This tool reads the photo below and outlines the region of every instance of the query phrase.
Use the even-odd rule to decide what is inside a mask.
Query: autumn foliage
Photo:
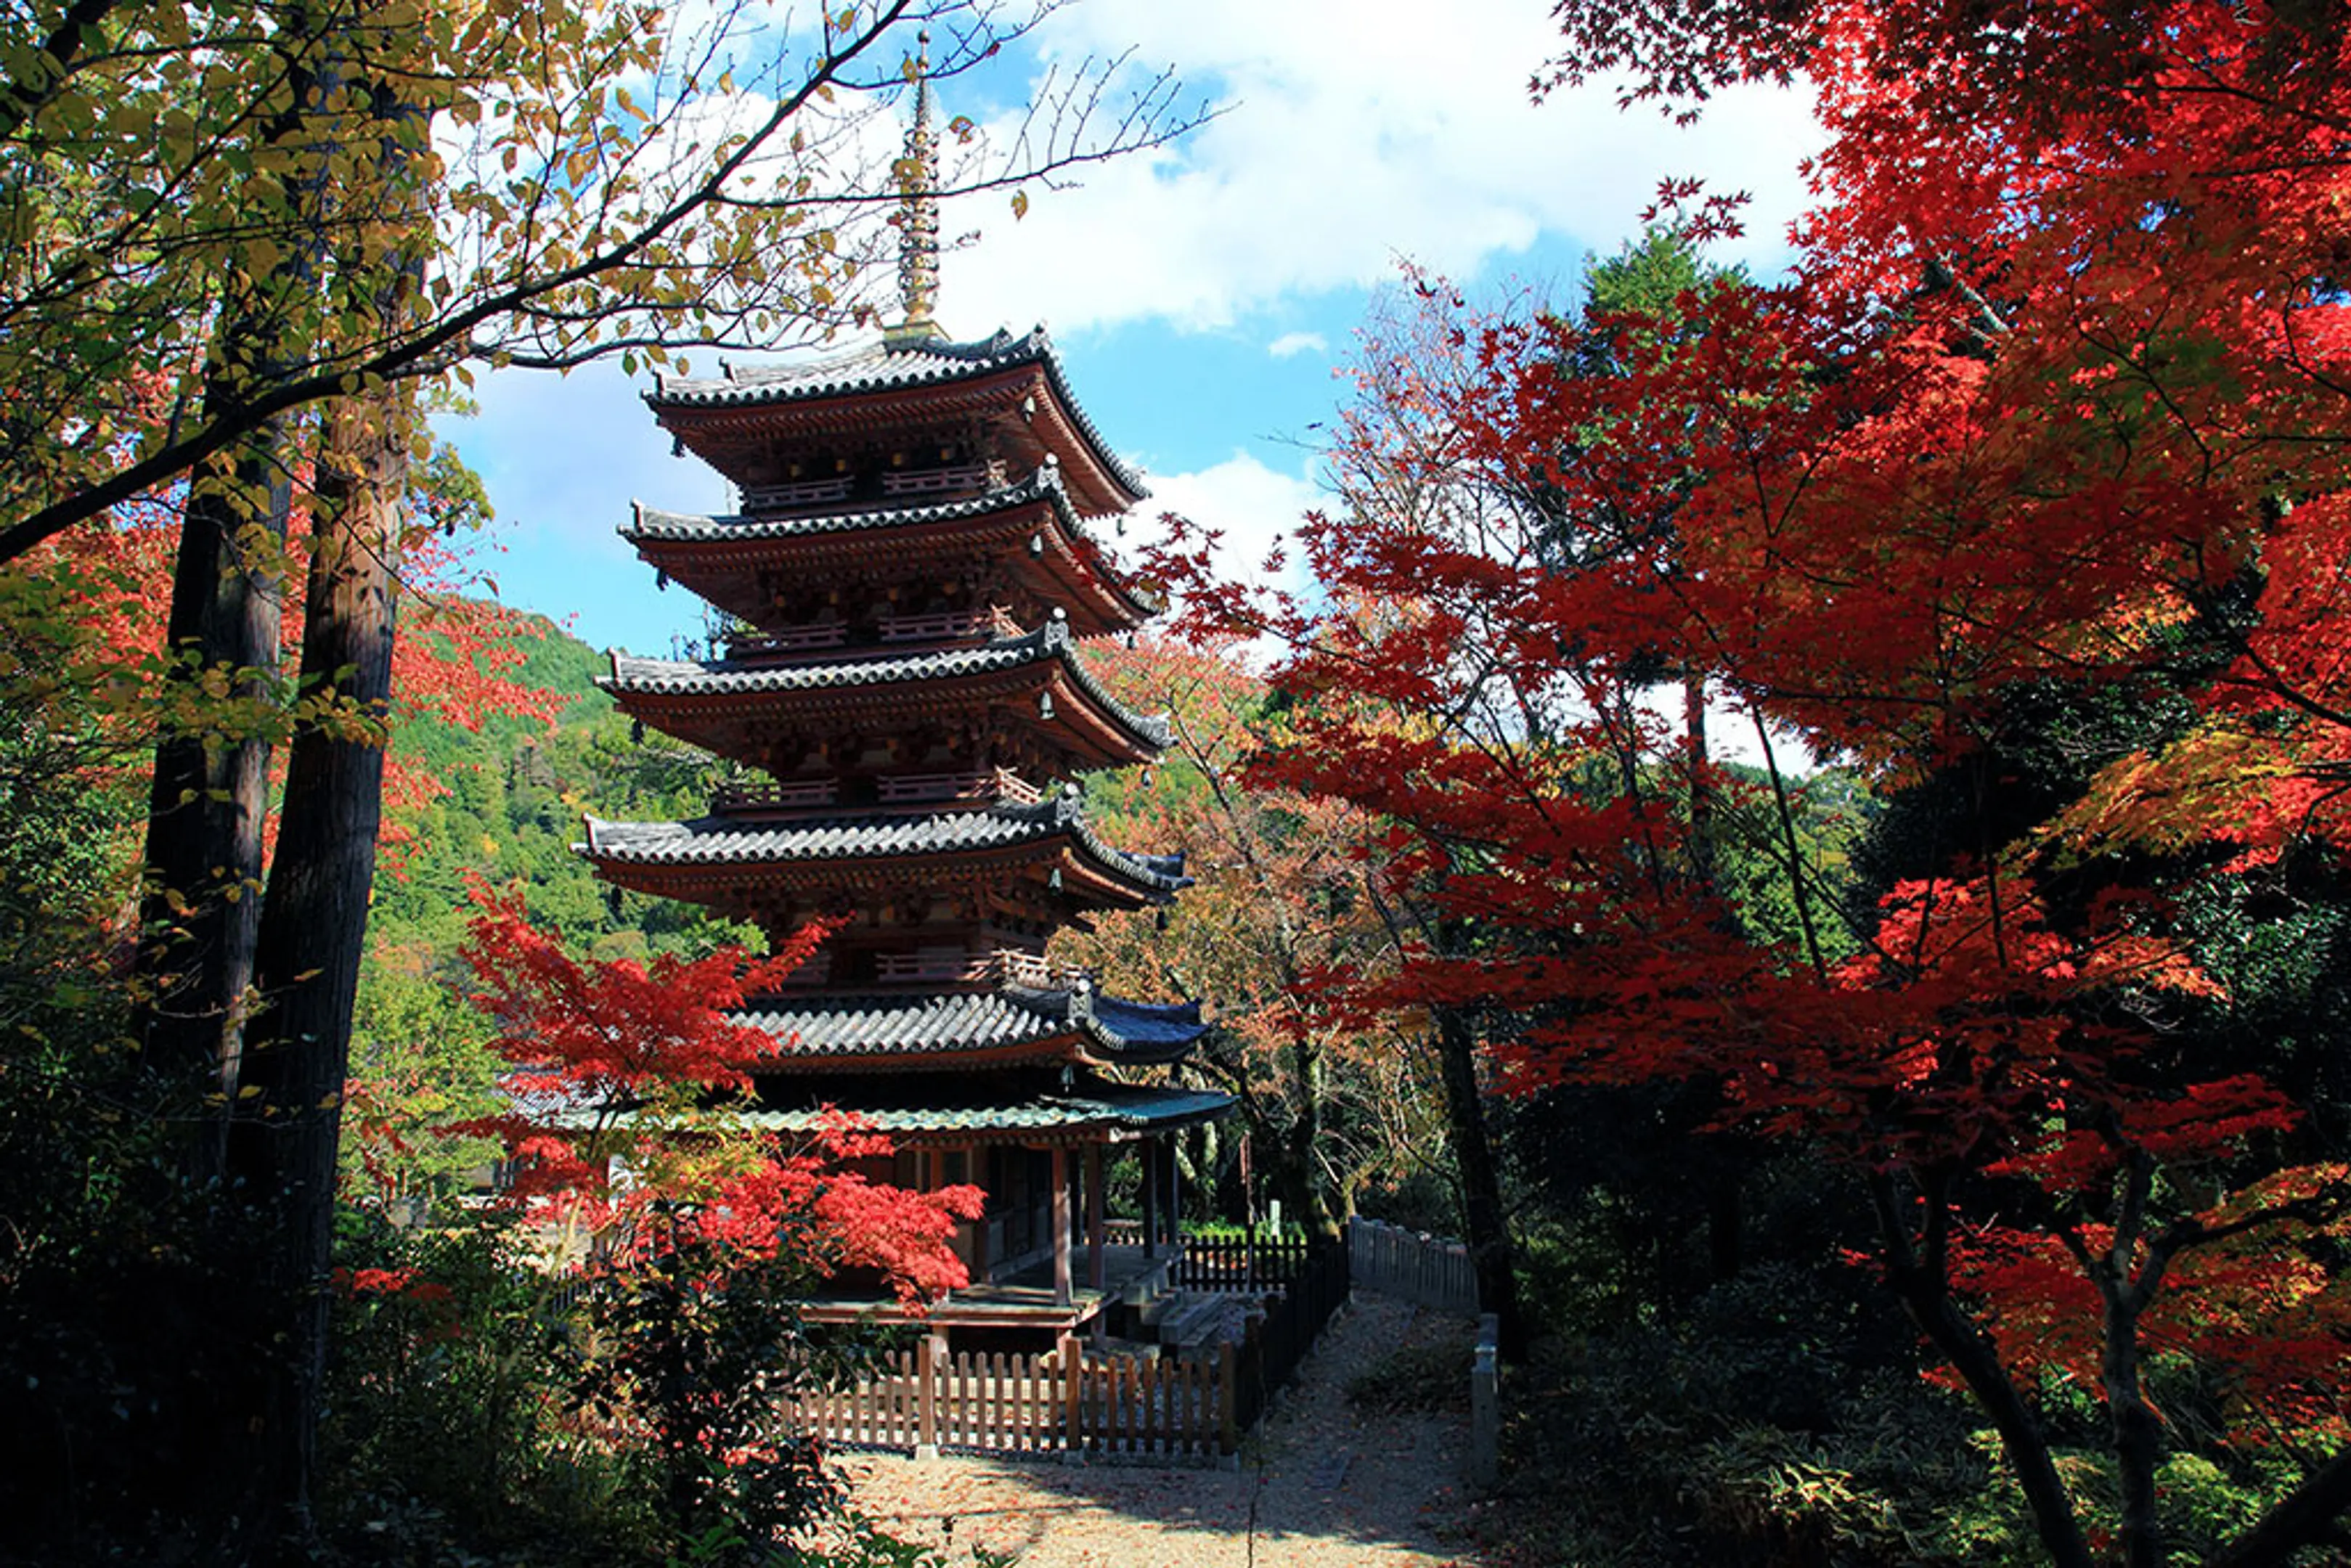
[[[1257,764],[1271,786],[1351,801],[1395,825],[1376,858],[1395,896],[1430,911],[1430,939],[1398,970],[1329,977],[1365,1018],[1474,1009],[1504,1086],[1705,1081],[1722,1086],[1722,1125],[1833,1153],[1864,1187],[1879,1229],[1873,1266],[1999,1431],[2053,1562],[2095,1555],[2033,1409],[2035,1379],[2057,1373],[2097,1391],[2110,1413],[2125,1561],[2163,1559],[2153,1470],[2171,1435],[2144,1386],[2149,1357],[2189,1356],[2232,1387],[2236,1442],[2259,1444],[2280,1422],[2338,1446],[2351,1293],[2334,1259],[2350,1188],[2288,1094],[2244,1062],[2184,1054],[2165,1019],[2229,999],[2174,917],[2193,888],[2300,853],[2343,854],[2351,685],[2342,567],[2351,557],[2351,306],[2342,210],[2351,193],[2351,45],[2339,7],[2210,3],[1615,6],[1565,0],[1566,79],[1631,68],[1634,94],[1680,102],[1729,80],[1802,72],[1831,134],[1785,281],[1720,280],[1637,308],[1487,313],[1420,277],[1411,322],[1366,342],[1354,411],[1332,458],[1348,506],[1301,532],[1321,599],[1297,603],[1205,588],[1196,620],[1284,634],[1298,651],[1276,677],[1303,705],[1294,737]],[[1797,850],[1789,808],[1805,754],[1857,768],[1881,791],[1939,789],[1959,802],[1870,904],[1833,897]],[[2168,716],[2094,756],[2074,797],[2029,802],[2008,768],[2035,700]],[[1780,825],[1748,848],[1774,859],[1799,926],[1768,940],[1726,904],[1711,873],[1721,801],[1743,798]],[[2226,1560],[2277,1562],[2351,1499],[2351,1464],[2335,1458]],[[1760,764],[1761,781],[1731,778],[1655,696],[1667,682],[1707,693]],[[1733,217],[1681,187],[1666,193],[1700,239]]]
[[[1090,667],[1133,710],[1166,716],[1175,745],[1155,768],[1096,777],[1089,798],[1109,840],[1183,852],[1195,884],[1173,911],[1106,915],[1056,937],[1057,953],[1097,971],[1120,995],[1199,997],[1213,1030],[1189,1066],[1237,1097],[1250,1187],[1236,1208],[1270,1197],[1301,1224],[1334,1228],[1366,1189],[1396,1184],[1424,1166],[1434,1120],[1427,1056],[1413,1037],[1364,1030],[1325,1014],[1308,978],[1344,961],[1376,966],[1395,945],[1365,891],[1360,847],[1377,824],[1344,800],[1249,786],[1245,774],[1250,754],[1285,727],[1268,684],[1241,666],[1230,647],[1197,648],[1148,633],[1125,645],[1090,649]]]
[[[625,1261],[632,1248],[674,1244],[669,1227],[640,1223],[651,1210],[684,1211],[697,1237],[730,1258],[761,1260],[787,1247],[812,1278],[849,1270],[878,1271],[907,1304],[925,1302],[967,1282],[964,1266],[948,1247],[956,1224],[980,1213],[981,1193],[967,1185],[919,1193],[873,1179],[862,1166],[889,1158],[893,1145],[846,1112],[830,1116],[799,1146],[778,1148],[735,1116],[773,1039],[728,1017],[807,960],[829,932],[822,925],[804,928],[778,952],[759,959],[726,948],[692,960],[671,955],[581,963],[527,916],[519,891],[476,886],[465,959],[478,986],[473,998],[497,1024],[496,1050],[513,1065],[503,1082],[514,1110],[464,1130],[501,1137],[514,1163],[513,1200],[551,1219],[575,1246],[592,1239],[603,1256]]]
[[[293,691],[303,629],[301,594],[286,595],[280,644],[282,676],[256,692],[241,687],[236,671],[215,668],[185,682],[168,678],[181,656],[164,649],[164,623],[186,488],[176,486],[116,506],[104,525],[64,532],[0,575],[0,601],[9,631],[0,644],[0,681],[11,701],[40,714],[54,733],[77,736],[78,786],[101,791],[132,789],[157,733],[175,729],[232,740],[254,734],[281,739],[300,723],[325,716],[357,733],[378,733],[384,721],[361,714],[333,715]],[[412,497],[413,514],[402,554],[402,631],[393,652],[394,723],[423,715],[475,732],[494,714],[551,721],[559,699],[517,677],[539,623],[497,602],[456,530],[475,520],[479,504],[469,479],[443,449]],[[386,844],[396,864],[413,811],[447,789],[446,782],[393,749],[385,755]],[[287,539],[270,545],[285,582],[300,583],[308,569],[307,507],[299,505]],[[161,422],[162,380],[150,377],[139,387],[138,420]]]

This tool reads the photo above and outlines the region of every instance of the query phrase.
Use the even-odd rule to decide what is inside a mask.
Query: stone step
[[[1214,1339],[1226,1313],[1226,1302],[1220,1296],[1178,1292],[1176,1299],[1180,1304],[1155,1322],[1160,1343],[1176,1348],[1179,1354],[1194,1354]]]
[[[1147,1330],[1156,1330],[1173,1314],[1180,1311],[1186,1301],[1186,1293],[1179,1291],[1158,1292],[1143,1301],[1135,1309],[1133,1320]]]
[[[1121,1289],[1120,1296],[1123,1302],[1131,1307],[1141,1307],[1171,1290],[1173,1260],[1163,1259],[1151,1268],[1129,1280]]]

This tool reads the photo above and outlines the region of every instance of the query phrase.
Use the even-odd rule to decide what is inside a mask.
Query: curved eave
[[[1153,1065],[1174,1062],[1185,1057],[1207,1030],[1196,1002],[1176,1004],[1144,1004],[1098,995],[1091,998],[1081,1020],[1100,1061],[1112,1065]]]
[[[784,1000],[733,1015],[733,1020],[768,1034],[777,1041],[776,1051],[757,1068],[761,1073],[808,1074],[844,1071],[928,1071],[1019,1064],[1151,1065],[1179,1061],[1205,1030],[1196,1004],[1147,1004],[1095,995],[1088,986],[1049,990],[1005,985],[987,991],[915,996],[851,993]]]
[[[992,1103],[864,1108],[850,1105],[753,1111],[742,1114],[744,1124],[760,1130],[796,1134],[816,1133],[847,1111],[872,1130],[888,1135],[901,1146],[967,1145],[982,1136],[1025,1143],[1120,1141],[1221,1118],[1236,1107],[1235,1098],[1220,1092],[1085,1082],[1062,1094],[1040,1095]]]
[[[967,713],[989,705],[1007,707],[1057,737],[1061,746],[1087,767],[1107,767],[1147,762],[1167,747],[1172,738],[1165,721],[1128,711],[1086,669],[1066,624],[1050,623],[1025,636],[961,649],[934,650],[831,661],[803,659],[774,662],[657,661],[613,653],[611,673],[596,680],[626,713],[675,737],[719,752],[735,751],[747,727],[802,725],[825,716],[850,718],[874,731],[922,722],[942,711]],[[1042,699],[1050,695],[1051,717],[1042,716]]]
[[[1049,465],[1017,484],[975,497],[937,504],[816,516],[716,516],[674,513],[633,504],[630,521],[617,529],[646,562],[686,588],[757,624],[771,611],[759,595],[759,573],[821,573],[862,566],[880,553],[908,560],[976,557],[1007,562],[1041,602],[1062,604],[1082,635],[1102,634],[1138,627],[1165,608],[1160,597],[1130,583],[1069,502],[1057,466]]]
[[[1045,449],[1084,459],[1085,476],[1071,478],[1081,509],[1091,515],[1125,510],[1149,495],[1139,476],[1115,456],[1074,397],[1057,353],[1041,326],[1018,340],[1006,331],[970,344],[927,340],[868,349],[814,365],[705,381],[660,382],[643,396],[664,427],[721,468],[729,439],[872,431],[935,417],[954,417],[980,412],[1010,413],[1035,428]],[[1049,395],[1021,415],[1020,402],[1040,390]]]
[[[833,890],[871,881],[933,876],[963,869],[1019,869],[1046,875],[1060,873],[1063,893],[1079,903],[1107,908],[1136,908],[1165,904],[1190,882],[1180,857],[1138,856],[1110,848],[1092,834],[1072,800],[1059,798],[1032,806],[1001,804],[972,811],[837,818],[773,826],[749,826],[714,817],[682,822],[630,823],[585,819],[587,840],[574,846],[607,881],[644,893],[703,902],[749,902],[764,892]]]

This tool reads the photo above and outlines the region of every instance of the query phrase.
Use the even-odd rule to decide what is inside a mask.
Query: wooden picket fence
[[[1226,1345],[1217,1361],[1114,1356],[1085,1359],[1071,1445],[1091,1455],[1207,1458],[1236,1451],[1240,1428],[1233,1419],[1236,1365],[1232,1346]]]
[[[883,1355],[874,1373],[853,1385],[812,1396],[798,1406],[800,1422],[828,1444],[931,1452],[953,1450],[1018,1454],[1076,1451],[1084,1455],[1184,1461],[1232,1455],[1275,1391],[1289,1380],[1349,1291],[1349,1249],[1338,1242],[1302,1244],[1287,1282],[1248,1318],[1243,1341],[1220,1344],[1214,1358],[1090,1354],[1082,1340],[1067,1334],[1047,1354],[948,1353],[941,1336],[925,1337],[915,1349]]]
[[[1238,1407],[1232,1390],[1238,1365],[1232,1346],[1216,1362],[1087,1354],[1081,1341],[1065,1335],[1054,1351],[1040,1354],[944,1351],[935,1338],[883,1358],[877,1373],[850,1386],[801,1400],[799,1419],[827,1443],[851,1447],[1021,1454],[1067,1451],[1142,1458],[1203,1458],[1234,1451],[1240,1433],[1229,1416]]]
[[[1184,1289],[1237,1293],[1253,1293],[1286,1289],[1299,1278],[1308,1258],[1308,1242],[1303,1239],[1264,1239],[1238,1238],[1212,1239],[1186,1234],[1174,1270],[1174,1283]]]

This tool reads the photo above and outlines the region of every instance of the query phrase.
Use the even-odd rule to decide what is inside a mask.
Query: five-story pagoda
[[[1165,904],[1187,882],[1179,858],[1131,854],[1102,842],[1086,823],[1076,776],[1147,761],[1168,742],[1163,723],[1128,712],[1087,673],[1079,642],[1134,628],[1154,612],[1094,540],[1088,521],[1123,512],[1146,493],[1079,411],[1044,332],[953,342],[931,320],[936,267],[928,85],[921,83],[904,167],[911,185],[900,212],[904,321],[871,347],[821,362],[660,382],[647,400],[675,442],[723,473],[741,498],[735,517],[683,516],[639,507],[622,530],[643,559],[745,628],[716,658],[683,662],[614,655],[605,687],[636,720],[740,764],[760,780],[721,789],[705,817],[677,823],[589,821],[583,852],[611,883],[712,906],[781,936],[813,917],[843,921],[818,960],[749,1019],[777,1040],[753,1119],[785,1134],[810,1129],[826,1105],[859,1113],[900,1151],[888,1178],[924,1188],[971,1181],[988,1194],[988,1212],[956,1241],[974,1284],[938,1310],[948,1322],[1068,1327],[1100,1310],[1110,1272],[1102,1217],[1104,1149],[1139,1145],[1147,1250],[1172,1231],[1174,1166],[1164,1134],[1227,1110],[1225,1095],[1115,1081],[1102,1071],[1176,1061],[1203,1032],[1196,1006],[1117,1001],[1047,959],[1052,931],[1097,913]]]

